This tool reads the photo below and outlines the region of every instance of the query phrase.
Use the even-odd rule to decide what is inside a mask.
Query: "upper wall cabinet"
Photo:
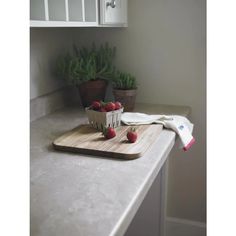
[[[127,0],[101,0],[100,3],[100,24],[103,25],[125,24],[127,24]]]
[[[123,24],[127,24],[127,0],[101,0],[100,3],[100,24],[103,25]]]
[[[95,27],[123,27],[127,26],[127,0],[30,0],[30,26],[33,27]]]

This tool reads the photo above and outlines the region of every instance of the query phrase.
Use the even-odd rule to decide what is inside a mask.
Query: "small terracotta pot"
[[[100,79],[96,79],[98,80],[92,80],[84,82],[79,85],[78,84],[78,88],[81,100],[83,107],[87,107],[91,105],[92,102],[96,100],[100,101],[100,100],[104,101],[106,93],[107,85],[108,84],[106,80]]]
[[[133,111],[134,107],[135,107],[135,103],[137,91],[137,89],[131,90],[123,90],[113,89],[113,93],[115,100],[121,102],[124,107],[124,112]]]

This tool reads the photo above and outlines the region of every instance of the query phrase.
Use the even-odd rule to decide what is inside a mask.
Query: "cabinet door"
[[[88,22],[96,23],[98,22],[97,17],[98,19],[98,11],[97,0],[67,0],[68,2],[69,14],[68,12],[69,17],[69,21],[73,21]]]
[[[84,13],[82,9],[83,9],[83,1],[81,0],[68,0],[69,20],[70,21],[80,21],[80,22],[84,21]]]
[[[97,0],[86,0],[84,4],[85,14],[85,21],[88,22],[96,22],[97,20],[98,9],[97,4]]]
[[[44,0],[30,0],[30,19],[33,20],[45,20],[45,11]]]
[[[48,6],[49,16],[49,20],[56,21],[66,21],[66,11],[65,0],[48,0]]]
[[[119,25],[123,24],[123,25],[127,24],[127,0],[101,0],[100,3],[100,10],[101,8],[100,17],[101,21],[100,23],[104,25]]]

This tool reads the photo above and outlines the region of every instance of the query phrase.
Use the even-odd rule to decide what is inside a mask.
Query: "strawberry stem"
[[[103,108],[107,103],[102,101],[101,99],[100,103]]]
[[[136,130],[136,128],[135,127],[131,127],[130,130],[131,132],[135,132]]]

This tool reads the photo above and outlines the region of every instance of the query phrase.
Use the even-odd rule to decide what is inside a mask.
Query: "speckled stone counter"
[[[52,141],[65,132],[87,121],[84,111],[80,108],[66,108],[61,110],[32,122],[31,121],[30,150],[31,159],[30,168],[31,220],[31,236],[100,236],[123,235],[140,205],[152,183],[160,170],[175,142],[175,133],[169,130],[164,129],[150,149],[141,157],[137,159],[129,161],[62,152],[55,151],[51,145]],[[190,111],[189,107],[157,105],[137,104],[136,111],[152,114],[167,114],[188,115]]]

